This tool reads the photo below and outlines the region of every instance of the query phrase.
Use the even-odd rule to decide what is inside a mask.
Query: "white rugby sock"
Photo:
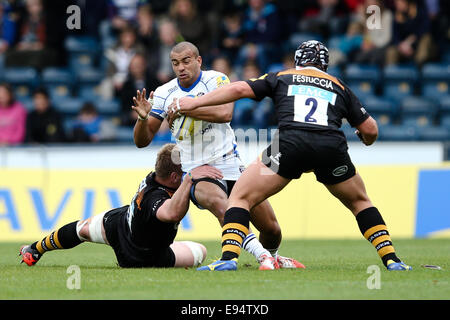
[[[265,249],[256,237],[254,233],[249,233],[244,240],[242,246],[245,250],[254,256],[258,260],[261,256],[261,255],[265,254],[270,256],[272,254],[267,250]]]

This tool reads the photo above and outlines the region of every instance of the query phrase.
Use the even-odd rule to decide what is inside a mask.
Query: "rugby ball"
[[[170,128],[171,132],[175,139],[179,140],[190,139],[193,135],[194,131],[195,119],[188,116],[186,116],[182,115],[174,120]]]

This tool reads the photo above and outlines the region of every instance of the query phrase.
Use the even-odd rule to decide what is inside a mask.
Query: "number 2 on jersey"
[[[335,93],[317,87],[300,85],[290,85],[288,91],[288,96],[294,96],[294,121],[325,126],[328,126],[328,108],[329,104],[334,105],[336,97]]]

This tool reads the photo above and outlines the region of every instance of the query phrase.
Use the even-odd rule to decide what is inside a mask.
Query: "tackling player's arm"
[[[148,146],[151,142],[161,126],[162,120],[149,115],[152,107],[151,101],[153,100],[153,91],[150,93],[149,100],[146,99],[146,91],[145,87],[141,93],[138,89],[137,93],[137,97],[133,97],[134,106],[133,104],[132,108],[138,115],[138,119],[134,127],[134,140],[135,144],[138,148],[142,148]]]
[[[248,83],[244,81],[238,81],[223,86],[202,96],[194,98],[186,97],[182,98],[178,100],[179,104],[179,109],[176,100],[169,106],[169,110],[173,108],[174,110],[178,110],[179,112],[184,114],[198,108],[210,106],[222,105],[230,103],[242,98],[255,98],[255,95],[252,89]]]
[[[171,198],[166,200],[159,208],[156,213],[156,217],[161,221],[175,223],[180,221],[185,215],[189,207],[190,199],[190,191],[193,181],[193,180],[207,177],[214,179],[222,179],[223,177],[222,173],[218,169],[208,165],[203,165],[192,170],[186,174],[181,184]]]
[[[182,113],[185,115],[196,119],[203,120],[210,122],[219,123],[223,123],[230,122],[232,119],[234,107],[234,103],[233,102],[220,105],[208,106],[203,108],[199,108],[184,112]]]

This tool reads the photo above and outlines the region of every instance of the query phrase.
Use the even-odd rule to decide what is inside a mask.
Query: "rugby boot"
[[[36,250],[32,249],[30,245],[25,245],[21,247],[19,254],[19,256],[22,256],[22,260],[21,263],[25,262],[28,266],[32,266],[36,264],[42,255]]]
[[[237,270],[237,265],[238,259],[234,258],[230,260],[217,260],[212,263],[208,265],[197,268],[198,271],[233,271]]]
[[[306,268],[303,264],[292,258],[284,257],[279,255],[278,254],[276,259],[278,264],[280,268]]]
[[[387,265],[387,270],[392,271],[408,271],[412,270],[412,267],[408,265],[401,261],[400,262],[396,262],[392,260],[388,260]]]
[[[258,260],[259,264],[260,262],[259,270],[272,270],[279,269],[279,266],[277,260],[273,257],[266,254],[263,254]]]

